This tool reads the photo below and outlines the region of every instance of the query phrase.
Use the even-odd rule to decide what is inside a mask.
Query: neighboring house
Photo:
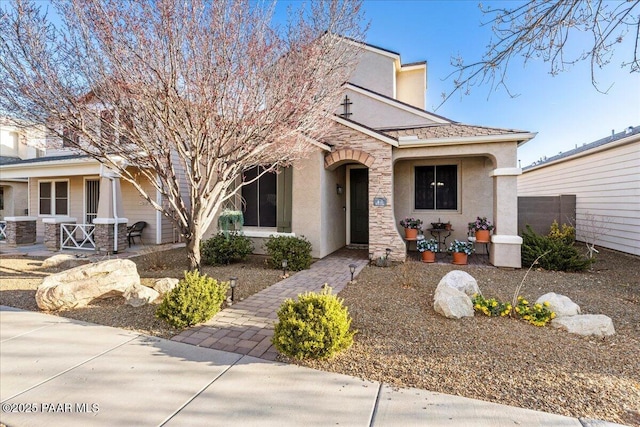
[[[569,151],[536,163],[524,169],[523,173],[518,179],[518,196],[545,196],[576,195],[576,212],[575,225],[578,240],[585,240],[589,234],[600,229],[596,244],[608,248],[640,256],[640,126],[636,126]]]
[[[427,66],[425,62],[402,65],[400,54],[366,44],[359,64],[345,88],[344,96],[335,111],[334,126],[309,156],[277,174],[265,174],[253,183],[242,188],[242,195],[236,202],[236,207],[242,206],[245,219],[244,233],[255,240],[257,251],[261,250],[263,240],[273,234],[304,235],[312,244],[314,257],[321,258],[347,245],[366,245],[375,257],[384,256],[388,247],[391,260],[405,261],[407,248],[399,222],[404,216],[414,216],[423,220],[427,229],[430,222],[451,221],[454,230],[448,240],[467,238],[467,224],[479,216],[486,216],[497,225],[491,243],[490,260],[495,266],[520,267],[520,239],[517,228],[517,177],[522,171],[517,167],[516,148],[536,135],[529,132],[461,124],[425,110]],[[32,160],[0,167],[0,172],[15,176],[29,176],[32,214],[40,219],[50,216],[67,215],[77,218],[79,223],[89,223],[92,215],[90,189],[101,175],[100,165],[88,158],[76,155]],[[122,182],[122,214],[130,224],[139,219],[155,224],[144,232],[151,235],[144,242],[158,243],[173,239],[170,226]],[[258,171],[249,170],[244,173],[250,177]],[[207,235],[216,231],[212,226]]]
[[[36,219],[36,233],[38,242],[43,242],[45,235],[45,220],[54,220],[60,223],[74,223],[82,225],[92,225],[97,218],[112,222],[126,219],[125,223],[130,225],[138,221],[144,221],[149,224],[143,231],[142,238],[145,244],[157,244],[173,242],[178,239],[171,222],[150,206],[148,202],[142,198],[132,185],[116,177],[105,167],[95,160],[86,155],[76,153],[68,149],[49,149],[45,157],[22,160],[0,165],[0,176],[23,176],[28,178],[29,196],[29,214]],[[117,197],[115,211],[113,205],[113,197],[114,191],[122,197]],[[146,184],[146,190],[154,194],[151,184]],[[124,250],[121,236],[120,247],[115,250]],[[161,202],[159,195],[157,200]]]

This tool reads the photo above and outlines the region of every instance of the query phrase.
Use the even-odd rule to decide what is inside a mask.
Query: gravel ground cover
[[[617,332],[615,336],[602,339],[580,337],[549,327],[535,327],[523,321],[509,318],[490,318],[477,314],[473,319],[451,320],[437,315],[433,309],[433,295],[440,278],[454,268],[465,270],[476,278],[484,296],[509,301],[526,271],[442,264],[425,264],[413,261],[389,268],[368,267],[339,294],[348,306],[358,333],[352,348],[330,360],[298,363],[319,369],[352,375],[401,387],[414,387],[571,416],[601,419],[640,427],[640,258],[602,249],[593,270],[585,273],[566,273],[531,270],[520,293],[531,301],[549,291],[568,296],[581,307],[583,313],[604,314],[612,318]],[[59,315],[96,323],[125,328],[167,338],[179,332],[154,317],[155,305],[135,309],[122,304],[122,300],[116,297],[83,309],[66,311]],[[35,290],[45,275],[51,273],[40,268],[41,260],[2,258],[0,262],[0,304],[37,311],[34,299]],[[244,298],[278,281],[281,272],[264,268],[264,257],[254,256],[246,263],[204,269],[210,276],[224,280],[233,275],[240,279],[236,297]],[[182,249],[150,254],[134,259],[144,283],[158,277],[181,277],[187,262]]]

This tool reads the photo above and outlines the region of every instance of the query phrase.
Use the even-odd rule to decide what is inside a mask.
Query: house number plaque
[[[384,197],[374,197],[373,201],[373,205],[379,207],[383,207],[387,205],[387,199]]]

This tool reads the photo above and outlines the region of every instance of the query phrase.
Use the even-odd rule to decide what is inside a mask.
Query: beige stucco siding
[[[324,179],[322,196],[323,200],[321,205],[322,209],[322,220],[321,253],[325,256],[341,248],[346,245],[346,197],[347,193],[346,188],[346,166],[342,166],[332,171],[326,169],[322,166]],[[337,185],[340,185],[343,190],[342,194],[337,194]],[[321,165],[324,165],[324,157],[320,156]]]
[[[418,111],[412,111],[411,107],[401,108],[363,94],[348,89],[345,91],[352,103],[350,110],[352,115],[348,118],[372,128],[381,129],[393,127],[403,127],[420,126],[432,123],[434,122],[418,114]],[[338,115],[343,113],[342,106],[335,110]]]
[[[577,238],[582,240],[589,227],[588,216],[594,216],[597,226],[604,222],[604,227],[609,230],[599,237],[597,244],[605,247],[630,253],[640,255],[640,141],[623,145],[524,172],[518,179],[518,196],[554,196],[562,194],[576,194],[576,217]]]
[[[325,256],[323,249],[325,243],[323,238],[322,203],[324,195],[322,186],[324,181],[324,160],[321,150],[316,150],[308,158],[299,161],[293,166],[292,187],[292,232],[299,236],[304,236],[312,243],[312,257],[319,258]]]
[[[418,159],[398,161],[395,165],[394,170],[395,175],[394,206],[395,216],[399,220],[405,217],[415,217],[423,220],[425,230],[431,227],[431,222],[451,222],[454,231],[447,242],[451,242],[453,239],[466,240],[467,236],[467,224],[478,216],[486,216],[493,221],[493,180],[489,175],[492,169],[490,160],[484,157],[456,158],[425,157]],[[415,166],[432,165],[458,165],[458,210],[415,210],[414,191],[415,186],[414,171]],[[403,233],[398,222],[396,226],[399,233]]]
[[[361,54],[359,62],[354,71],[349,79],[350,82],[386,96],[394,98],[395,94],[394,88],[395,62],[394,57],[365,50]]]
[[[426,64],[423,68],[419,68],[397,72],[396,76],[397,82],[397,98],[398,100],[409,104],[419,108],[425,109],[426,83]]]

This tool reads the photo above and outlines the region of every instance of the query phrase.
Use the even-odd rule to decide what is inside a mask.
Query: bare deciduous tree
[[[51,4],[60,20],[49,18],[39,3],[17,0],[0,11],[0,113],[42,124],[62,138],[64,128],[80,136],[65,141],[119,172],[155,208],[171,219],[185,238],[192,270],[200,267],[200,242],[218,210],[242,188],[236,184],[246,169],[262,164],[265,174],[305,156],[311,145],[325,133],[343,85],[355,65],[358,41],[363,40],[359,1],[339,0],[318,1],[290,12],[287,26],[273,26],[272,18],[275,5],[245,0],[208,1],[204,0],[142,0],[127,2],[115,0],[87,0],[55,1]],[[146,180],[154,186],[153,193],[146,191],[141,182]],[[157,204],[155,189],[161,194],[165,203]],[[356,42],[344,43],[343,35]]]
[[[490,18],[484,25],[491,25],[494,35],[481,60],[468,64],[459,56],[452,59],[452,65],[457,69],[446,78],[453,77],[454,89],[449,93],[442,93],[443,103],[455,93],[461,91],[468,93],[472,86],[488,83],[492,91],[501,86],[511,95],[506,82],[509,66],[516,57],[523,57],[525,64],[530,60],[540,58],[550,64],[550,73],[554,75],[565,70],[567,66],[586,60],[590,60],[592,84],[599,91],[604,92],[596,78],[596,71],[612,61],[615,49],[626,36],[633,39],[631,51],[620,65],[632,72],[640,72],[640,0],[619,1],[595,0],[577,1],[555,0],[530,0],[512,8],[482,8],[483,13]],[[577,38],[579,33],[589,34],[592,39],[587,50],[570,47],[570,39]]]
[[[589,259],[593,258],[599,252],[595,247],[601,236],[605,235],[611,231],[611,228],[609,224],[613,223],[612,218],[608,217],[609,216],[596,215],[586,210],[582,216],[582,220],[576,223],[577,239],[583,241],[587,247]]]

